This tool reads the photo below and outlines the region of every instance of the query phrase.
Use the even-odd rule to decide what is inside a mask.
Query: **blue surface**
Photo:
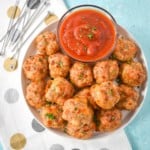
[[[0,150],[4,150],[3,149],[1,145],[0,143]]]
[[[68,6],[68,8],[81,4],[93,4],[98,5],[108,10],[115,17],[117,22],[124,27],[131,33],[132,33],[135,38],[142,47],[145,55],[148,62],[148,69],[150,69],[150,58],[149,60],[150,54],[150,46],[149,42],[150,38],[150,0],[112,0],[114,1],[106,0],[65,0]],[[145,99],[144,105],[141,110],[137,116],[130,125],[126,128],[126,132],[132,146],[133,150],[150,150],[149,144],[150,142],[150,112],[149,114],[150,108],[150,88],[148,88],[148,93]],[[1,146],[0,145],[0,150],[2,150]],[[148,87],[150,87],[149,84]]]
[[[124,27],[134,36],[137,41],[141,46],[143,50],[147,60],[149,66],[148,67],[148,71],[150,68],[150,17],[150,0],[112,0],[114,1],[106,0],[65,0],[68,6],[68,8],[81,4],[93,4],[98,5],[106,9],[110,12],[112,13],[118,23],[119,24]],[[144,105],[141,110],[137,116],[129,126],[125,129],[128,137],[132,146],[133,150],[150,150],[150,145],[149,147],[150,139],[150,92],[150,88],[148,88],[148,93],[144,101]],[[150,87],[150,83],[148,83],[148,87]]]

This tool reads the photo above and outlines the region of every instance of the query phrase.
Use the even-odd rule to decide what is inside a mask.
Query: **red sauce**
[[[92,61],[97,60],[104,57],[109,54],[113,47],[115,42],[116,36],[115,26],[111,19],[110,19],[104,14],[98,11],[91,9],[83,9],[72,13],[65,18],[62,23],[59,30],[59,39],[62,47],[65,52],[72,57],[78,60],[85,61]]]

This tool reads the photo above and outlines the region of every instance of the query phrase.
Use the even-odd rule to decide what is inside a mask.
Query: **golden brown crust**
[[[114,130],[121,126],[122,119],[122,115],[120,110],[116,108],[112,108],[114,109],[106,110],[101,110],[97,115],[97,121],[99,121],[99,123],[97,127],[98,131],[103,132],[113,131]]]
[[[63,119],[76,126],[80,126],[80,127],[84,125],[85,124],[89,124],[93,119],[93,112],[92,108],[88,105],[87,99],[80,98],[78,97],[74,97],[76,98],[67,99],[69,100],[65,101],[63,108],[63,113],[62,115]]]
[[[122,109],[130,110],[134,110],[136,109],[138,105],[139,93],[132,87],[131,87],[123,84],[119,86],[120,97],[120,101],[117,103],[116,107]]]
[[[64,78],[60,77],[55,78],[52,82],[51,85],[48,89],[45,95],[46,100],[50,102],[55,103],[59,105],[63,105],[64,103],[67,99],[72,97],[74,93],[74,89],[72,85],[69,81]]]
[[[117,41],[117,43],[114,51],[113,54],[114,57],[121,61],[128,61],[134,58],[136,53],[138,49],[136,45],[132,40],[124,38],[125,37],[120,36]]]
[[[93,79],[92,69],[91,68],[88,64],[79,62],[75,62],[71,68],[70,71],[70,79],[71,81],[76,87],[81,88],[92,85]]]
[[[121,78],[123,82],[124,83],[130,86],[141,86],[144,81],[145,81],[146,77],[146,72],[143,66],[140,62],[131,62],[130,64],[126,63],[123,63],[121,66]]]
[[[53,32],[49,32],[47,31],[43,33],[42,33],[36,37],[35,41],[36,49],[37,47],[37,52],[41,54],[50,56],[50,55],[54,54],[59,51],[59,46],[56,40],[56,36]]]
[[[118,91],[118,86],[114,83],[111,81],[106,81],[108,82],[104,82],[101,84],[96,84],[92,86],[91,85],[90,93],[91,91],[91,95],[94,100],[98,106],[104,109],[109,109],[113,108],[118,101],[119,101],[120,97],[119,90]]]
[[[32,82],[27,86],[26,91],[26,99],[29,105],[37,109],[41,108],[46,102],[45,99],[44,95],[45,93],[44,88],[45,90],[45,82],[43,81],[39,81],[35,82]]]
[[[112,81],[116,79],[119,73],[119,69],[118,62],[115,60],[104,60],[106,61],[101,61],[96,63],[93,69],[94,78],[96,79],[96,83],[100,83],[99,84],[103,82],[110,81]]]
[[[38,55],[31,56],[26,59],[23,64],[23,70],[25,75],[27,79],[29,79],[33,81],[36,81],[44,79],[46,76],[47,78],[48,72],[48,65],[47,58],[46,56],[37,54]]]
[[[71,63],[70,58],[67,56],[60,53],[56,53],[56,54],[49,56],[48,60],[49,64],[49,67],[50,75],[52,78],[61,77],[66,77],[68,74],[70,69]]]
[[[93,133],[94,134],[95,129],[95,125],[92,121],[90,124],[85,124],[85,125],[81,127],[79,126],[80,127],[70,124],[72,123],[68,123],[65,129],[68,134],[76,138],[83,139],[87,139],[91,137],[92,137]]]
[[[40,112],[40,113],[42,120],[43,123],[46,127],[57,128],[63,129],[65,124],[65,122],[62,118],[62,108],[59,106],[55,104],[56,105],[52,104],[51,105],[47,105],[43,107],[42,108]]]

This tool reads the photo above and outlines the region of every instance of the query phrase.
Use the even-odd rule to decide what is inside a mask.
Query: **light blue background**
[[[97,5],[106,9],[114,16],[118,24],[119,24],[124,27],[134,36],[137,41],[141,46],[148,62],[148,71],[150,68],[150,0],[65,0],[68,5],[69,8],[79,4],[92,4]],[[145,99],[144,105],[141,110],[137,116],[129,126],[125,129],[128,137],[132,146],[133,150],[150,150],[150,88],[148,88],[148,93]],[[148,87],[150,87],[149,83],[148,82]]]
[[[67,4],[68,8],[70,8],[76,5],[83,4],[92,4],[100,6],[108,10],[108,11],[112,13],[118,23],[119,24],[124,27],[130,32],[131,32],[136,39],[140,44],[142,47],[148,63],[148,71],[150,68],[150,17],[150,0],[65,0],[66,4]],[[132,146],[133,150],[150,150],[150,98],[150,88],[148,88],[148,93],[145,99],[144,105],[141,110],[137,116],[129,126],[125,129],[128,137]],[[0,145],[0,150],[2,150],[1,146]],[[150,87],[149,84],[148,87]]]
[[[0,150],[3,150],[1,144],[0,146]]]

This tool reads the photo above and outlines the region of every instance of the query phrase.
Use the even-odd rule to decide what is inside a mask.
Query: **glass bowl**
[[[70,9],[63,15],[59,21],[57,31],[58,40],[60,47],[65,54],[66,54],[73,59],[76,60],[83,62],[95,62],[95,61],[103,59],[109,56],[113,51],[116,43],[117,35],[116,22],[113,16],[106,10],[100,7],[93,5],[80,5]]]

